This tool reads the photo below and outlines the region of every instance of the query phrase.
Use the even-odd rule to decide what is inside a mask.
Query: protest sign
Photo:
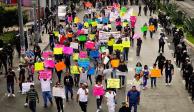
[[[148,30],[148,27],[147,26],[143,26],[142,28],[141,26],[141,32],[144,32]]]
[[[70,70],[71,74],[80,74],[79,69],[81,72],[81,68],[77,66],[71,66],[70,68],[71,72]]]
[[[121,12],[127,12],[127,8],[126,7],[122,7],[121,10]]]
[[[80,22],[80,18],[76,17],[74,19],[74,23],[76,23],[76,24]]]
[[[99,96],[104,95],[105,92],[102,86],[99,87],[95,86],[93,88],[93,95],[95,96]]]
[[[102,29],[103,25],[104,24],[97,24],[97,27],[98,29]]]
[[[57,31],[55,31],[53,32],[55,37],[58,37],[59,36],[59,32]]]
[[[95,47],[95,43],[91,41],[87,41],[85,44],[85,47],[88,49],[94,49]]]
[[[120,79],[107,79],[107,88],[120,88]]]
[[[87,58],[88,56],[86,51],[80,51],[79,54],[79,58]]]
[[[90,61],[89,60],[85,60],[84,58],[84,60],[78,59],[78,64],[80,67],[84,67],[85,68],[89,67],[90,63]]]
[[[130,47],[130,41],[122,41],[123,48],[124,47]]]
[[[116,50],[123,51],[123,45],[121,44],[113,44],[113,50]]]
[[[80,35],[78,38],[79,41],[86,41],[87,39],[85,35]]]
[[[55,66],[56,70],[59,71],[63,70],[66,66],[65,66],[64,62],[58,62]]]
[[[119,63],[119,59],[115,59],[111,60],[111,65],[113,68],[118,67],[120,62]]]
[[[89,56],[92,58],[98,58],[99,56],[99,51],[97,50],[93,50],[89,52]]]
[[[89,38],[90,40],[94,40],[95,38],[95,34],[89,34]]]
[[[65,92],[63,87],[54,87],[52,88],[53,96],[64,98],[65,98]]]
[[[108,23],[109,19],[107,18],[102,18],[102,20],[103,24]]]
[[[44,66],[47,68],[54,68],[55,64],[54,60],[44,60]]]
[[[138,33],[136,33],[133,35],[133,39],[137,39],[141,37],[140,36]]]
[[[106,48],[107,50],[106,46],[101,46],[100,48],[100,52],[106,52]]]
[[[95,68],[93,67],[89,69],[87,73],[89,74],[87,75],[94,75],[95,73]]]
[[[39,74],[39,79],[49,79],[49,81],[52,77],[52,72],[49,70],[43,70],[45,71],[40,71]]]
[[[121,37],[121,33],[119,32],[109,32],[99,31],[99,41],[102,42],[106,42],[109,38],[111,35],[116,39],[120,38]]]
[[[125,75],[129,72],[122,72],[118,70],[116,71],[116,75],[121,76],[127,76]]]
[[[154,77],[159,78],[161,77],[161,70],[159,69],[152,69],[150,73],[151,73],[150,76],[150,77]]]
[[[89,23],[87,22],[85,22],[84,25],[84,27],[88,28],[89,27]]]
[[[44,59],[45,58],[49,58],[48,57],[53,55],[52,51],[44,51],[42,55]]]
[[[149,31],[154,31],[155,29],[154,25],[151,25],[148,27]]]
[[[78,60],[79,54],[80,53],[73,53],[73,60]]]
[[[108,63],[110,59],[106,56],[104,59],[104,62],[102,63],[107,64]]]
[[[36,62],[35,65],[35,71],[39,71],[44,70],[44,63],[42,62]]]
[[[123,22],[122,26],[125,27],[130,24],[127,22]]]
[[[63,49],[63,53],[66,54],[70,55],[73,54],[73,48],[69,47],[64,47]]]
[[[65,46],[60,44],[55,44],[55,48],[63,48]]]
[[[54,48],[54,50],[53,50],[55,55],[57,55],[62,54],[62,50],[64,49],[61,48]]]
[[[96,27],[97,25],[97,23],[98,22],[94,21],[90,24],[92,24],[92,27]]]
[[[22,83],[22,93],[25,93],[29,91],[30,90],[30,86],[33,85],[34,85],[34,83],[28,82],[24,83]]]
[[[70,47],[74,49],[78,49],[78,43],[72,42],[70,43]]]

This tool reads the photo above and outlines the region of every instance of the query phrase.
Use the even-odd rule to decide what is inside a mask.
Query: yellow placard
[[[44,70],[44,63],[42,62],[36,62],[35,65],[35,71],[39,71]]]
[[[92,23],[92,27],[96,27],[97,26],[97,22],[95,21],[93,22]]]
[[[124,47],[130,47],[130,41],[122,41],[123,48]]]
[[[112,60],[111,61],[111,66],[114,68],[118,67],[120,62],[119,59],[114,59]]]
[[[74,23],[79,23],[80,21],[81,20],[77,17],[74,18]]]
[[[89,27],[89,23],[87,22],[85,22],[84,25],[84,27],[88,28]]]
[[[94,40],[95,36],[95,34],[89,34],[89,38],[90,40]]]
[[[70,67],[71,71],[71,74],[80,74],[79,71],[80,69],[80,72],[82,68],[77,66],[72,66]]]
[[[54,50],[54,54],[62,54],[62,48],[54,48],[53,52]]]
[[[113,44],[113,50],[118,50],[122,52],[123,50],[123,45],[121,44]]]
[[[113,46],[114,42],[115,44],[115,39],[110,39],[112,40],[108,40],[107,45],[109,46]]]
[[[80,53],[73,53],[73,60],[78,60],[79,54]]]
[[[123,27],[127,26],[128,22],[123,22],[122,26],[123,24]]]
[[[112,28],[112,25],[110,24],[106,25],[109,27],[107,28]]]
[[[120,79],[108,79],[107,82],[107,88],[120,88]]]
[[[53,32],[55,37],[58,37],[59,36],[59,32],[57,31],[55,31]]]
[[[159,69],[152,69],[150,73],[151,73],[150,76],[150,77],[154,77],[159,78],[161,77],[161,70]]]

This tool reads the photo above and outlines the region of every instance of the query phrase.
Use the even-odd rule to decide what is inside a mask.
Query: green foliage
[[[187,40],[193,44],[194,44],[194,36],[192,34],[188,33],[186,35]]]
[[[4,44],[8,44],[9,43],[13,44],[15,39],[16,32],[7,32],[1,35],[0,36],[0,40],[2,40]]]
[[[192,35],[194,36],[194,18],[188,18],[186,19],[185,19],[184,23],[184,27],[186,30],[187,31]]]

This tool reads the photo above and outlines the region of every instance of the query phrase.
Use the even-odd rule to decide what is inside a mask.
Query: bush
[[[16,32],[7,32],[1,35],[0,36],[0,40],[4,41],[3,42],[3,44],[8,44],[9,43],[13,45],[14,43],[15,38],[16,34]]]

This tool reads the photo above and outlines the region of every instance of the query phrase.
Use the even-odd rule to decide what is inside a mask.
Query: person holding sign
[[[72,76],[68,73],[70,72],[66,72],[66,74],[64,78],[65,94],[66,94],[66,101],[67,103],[69,98],[68,97],[68,92],[72,93],[71,94],[71,99],[73,99],[73,89],[72,88],[74,83],[73,80]]]
[[[161,74],[160,70],[156,68],[156,64],[154,64],[153,66],[153,70],[152,68],[150,76],[151,78],[151,87],[152,89],[154,85],[156,88],[156,82],[157,76],[158,78]],[[157,72],[158,71],[160,72]]]
[[[124,48],[123,49],[123,53],[124,61],[128,61],[128,56],[130,44],[130,40],[129,42],[128,38],[125,38],[125,41],[122,41],[123,46]],[[127,44],[124,44],[125,43],[129,43],[128,44],[128,47]],[[125,46],[123,45],[127,45],[126,46]]]
[[[81,71],[80,71],[77,61],[75,61],[75,65],[74,65],[76,70],[74,70],[79,72],[75,74],[74,75],[74,82],[76,87],[78,87],[79,86],[80,74]]]
[[[100,112],[101,107],[102,108],[101,104],[102,104],[103,95],[97,95],[96,98],[97,108],[97,112]],[[97,81],[97,85],[96,83],[95,88],[103,88],[104,90],[104,88],[101,81]]]
[[[63,107],[63,98],[58,96],[53,97],[55,98],[55,100],[57,107],[58,112],[64,112]],[[55,87],[58,88],[63,88],[61,84],[58,82],[57,81]]]

